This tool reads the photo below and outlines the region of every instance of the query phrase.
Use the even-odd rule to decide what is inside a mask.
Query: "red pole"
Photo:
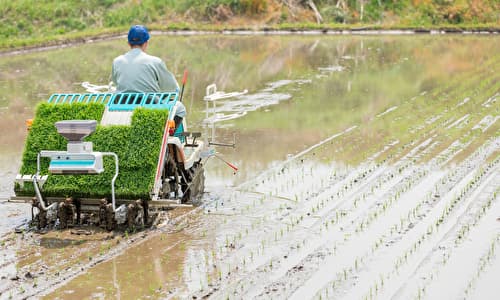
[[[219,156],[217,155],[213,155],[225,163],[230,167],[236,172],[238,171],[238,167],[237,167],[234,165],[228,162]]]
[[[184,72],[182,83],[182,87],[180,96],[179,101],[183,102],[182,101],[183,95],[186,82],[187,82],[187,78],[188,72],[186,69]]]

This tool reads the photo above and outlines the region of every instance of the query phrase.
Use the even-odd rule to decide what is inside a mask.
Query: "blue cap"
[[[141,45],[148,41],[150,37],[148,32],[146,28],[144,26],[140,25],[135,25],[130,28],[128,35],[128,42],[132,45]]]

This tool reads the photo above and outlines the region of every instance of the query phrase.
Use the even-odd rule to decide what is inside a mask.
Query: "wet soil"
[[[161,283],[170,278],[173,283],[179,281],[179,267],[183,259],[181,255],[191,240],[184,230],[191,218],[192,208],[180,208],[162,213],[161,219],[165,221],[156,227],[137,232],[117,231],[109,232],[100,228],[91,226],[77,227],[64,230],[52,230],[45,232],[36,232],[29,228],[23,226],[19,233],[7,233],[2,240],[2,249],[5,254],[1,266],[6,275],[1,278],[1,295],[11,297],[31,297],[53,290],[83,273],[85,280],[91,287],[78,283],[80,289],[70,290],[65,289],[62,293],[57,292],[48,296],[49,300],[54,298],[73,299],[77,295],[88,297],[111,297],[116,292],[126,297],[134,298],[156,291],[148,287],[143,289],[133,285],[112,290],[108,290],[107,275],[111,264],[114,269],[114,281],[126,274],[128,279],[142,278],[145,285],[154,283],[153,274],[144,268],[147,263],[165,263],[166,273],[158,277]],[[157,296],[166,295],[167,289],[160,293],[162,284],[158,283],[159,289]],[[125,250],[134,248],[130,254],[122,255]]]

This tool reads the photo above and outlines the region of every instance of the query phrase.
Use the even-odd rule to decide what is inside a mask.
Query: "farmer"
[[[128,52],[115,58],[112,67],[112,80],[115,84],[117,88],[117,93],[124,92],[162,92],[179,91],[179,86],[175,78],[172,73],[168,71],[164,62],[160,58],[146,54],[150,36],[146,28],[141,25],[135,25],[130,28],[128,35],[128,42],[130,49]],[[183,104],[177,100],[176,109],[176,113],[174,118],[177,128],[186,114],[186,110]]]

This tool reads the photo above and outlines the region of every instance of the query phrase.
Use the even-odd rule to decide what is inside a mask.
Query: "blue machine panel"
[[[54,94],[48,99],[48,103],[59,104],[84,103],[102,103],[108,106],[109,111],[131,111],[137,107],[145,107],[155,109],[166,109],[170,110],[175,104],[179,96],[178,92],[168,92],[164,93],[101,93],[71,94]]]
[[[94,165],[95,161],[96,160],[53,160],[50,162],[50,166],[52,167],[71,166],[85,167],[86,166],[90,167]]]

